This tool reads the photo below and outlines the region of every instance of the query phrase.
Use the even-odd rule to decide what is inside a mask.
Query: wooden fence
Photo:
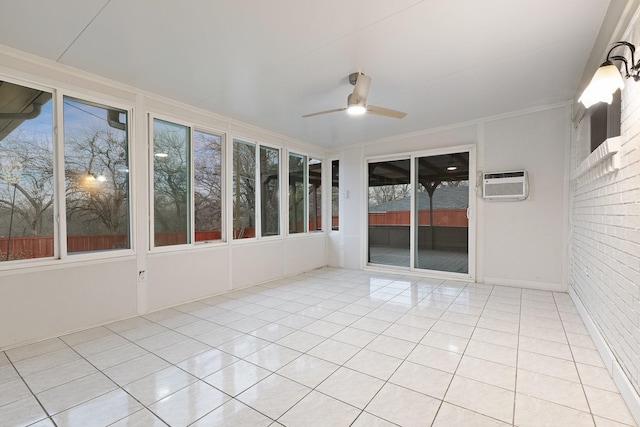
[[[434,226],[468,227],[467,209],[433,209],[433,218]],[[385,212],[373,212],[369,213],[369,225],[410,225],[410,211],[387,211]],[[430,225],[430,214],[429,210],[420,210],[418,213],[418,225]]]

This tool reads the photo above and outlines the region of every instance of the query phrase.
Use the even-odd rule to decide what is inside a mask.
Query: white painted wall
[[[317,232],[301,238],[295,238],[291,237],[285,241],[284,262],[285,275],[289,276],[307,271],[316,267],[321,259],[325,264],[329,264],[326,260],[327,234]]]
[[[484,239],[479,251],[484,253],[484,280],[489,283],[522,286],[554,290],[567,290],[562,284],[562,268],[565,251],[562,240],[566,229],[565,211],[567,196],[564,189],[566,165],[565,149],[569,143],[568,122],[568,106],[488,121],[484,127],[484,165],[480,168],[487,172],[526,169],[529,176],[530,192],[528,200],[516,202],[483,201],[483,215]]]
[[[218,294],[227,291],[231,288],[229,280],[229,251],[226,245],[213,248],[177,251],[149,254],[147,264],[147,289],[148,312],[171,306],[179,302],[185,302],[200,298],[204,295]]]
[[[341,155],[340,170],[340,188],[342,205],[340,223],[340,231],[343,235],[343,255],[342,260],[344,268],[353,269],[361,269],[366,259],[362,251],[362,223],[365,213],[363,206],[365,196],[362,191],[365,173],[363,159],[364,153],[362,147],[353,147],[344,150]],[[330,257],[335,260],[335,254]]]
[[[22,269],[11,271],[3,271],[0,277],[0,348],[28,341],[43,339],[115,319],[119,319],[135,315],[137,310],[136,273],[136,264],[134,256],[102,262],[90,262],[68,263],[64,265]]]
[[[36,261],[19,264],[0,264],[0,349],[64,334],[73,331],[137,315],[237,288],[244,287],[327,265],[326,232],[209,245],[198,245],[188,249],[165,248],[155,252],[149,250],[148,212],[149,180],[147,141],[147,113],[160,114],[170,119],[185,121],[226,134],[228,144],[236,137],[280,147],[284,158],[287,150],[323,159],[326,153],[316,147],[242,123],[238,122],[95,76],[7,48],[0,47],[0,79],[27,85],[31,83],[57,90],[71,91],[78,97],[88,96],[132,108],[131,157],[132,161],[131,184],[133,199],[133,250],[115,258],[70,257],[65,260]],[[231,206],[227,206],[227,227],[230,227]],[[145,280],[138,280],[138,272],[145,270]],[[228,187],[231,175],[228,168],[226,172]],[[286,194],[283,175],[282,194]]]
[[[487,202],[479,198],[476,204],[476,212],[473,216],[477,230],[476,255],[476,281],[481,282],[557,290],[563,290],[562,266],[565,249],[567,195],[565,190],[566,152],[569,142],[569,105],[560,105],[493,118],[432,131],[373,142],[330,153],[341,158],[341,191],[349,191],[349,198],[344,200],[345,210],[340,229],[344,236],[344,266],[348,268],[363,268],[366,262],[365,245],[366,216],[364,210],[363,190],[367,172],[363,159],[368,157],[399,154],[473,144],[477,147],[477,171],[492,171],[526,169],[531,176],[531,193],[528,200],[520,202]],[[331,265],[340,257],[331,252],[329,258]],[[334,243],[328,250],[334,251],[338,248]]]

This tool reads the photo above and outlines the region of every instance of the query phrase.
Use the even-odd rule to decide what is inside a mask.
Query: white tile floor
[[[325,268],[289,278],[29,345],[0,352],[0,425],[5,426],[306,426],[607,426],[636,425],[608,374],[568,294],[471,284],[386,274]]]

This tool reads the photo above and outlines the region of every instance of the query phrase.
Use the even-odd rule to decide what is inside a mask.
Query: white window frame
[[[343,204],[341,192],[340,178],[341,174],[339,169],[338,175],[338,229],[334,231],[332,226],[333,200],[333,162],[338,161],[339,168],[342,161],[339,157],[331,157],[326,161],[329,162],[326,175],[328,183],[326,192],[328,195],[328,206],[326,210],[328,212],[326,224],[327,231],[332,234],[337,234],[341,232],[341,223]]]
[[[476,223],[477,199],[476,195],[477,179],[477,148],[475,144],[467,144],[417,151],[399,153],[390,155],[374,156],[363,158],[363,171],[364,175],[362,191],[365,196],[363,200],[363,211],[366,219],[362,223],[361,231],[365,237],[361,245],[362,268],[366,270],[382,270],[403,271],[436,277],[449,278],[459,280],[467,280],[474,281],[476,276],[476,246],[477,232]],[[421,157],[451,154],[460,152],[469,152],[469,207],[467,212],[469,216],[468,229],[468,273],[458,273],[415,268],[415,232],[416,226],[414,193],[416,187],[415,160]],[[369,222],[368,217],[368,165],[373,162],[390,161],[396,160],[410,160],[410,183],[412,190],[412,200],[410,210],[410,268],[377,264],[369,264],[366,256],[369,244],[368,231]]]
[[[192,245],[215,245],[227,242],[226,225],[226,184],[226,133],[201,126],[194,125],[190,127],[190,140],[191,144],[190,151],[190,165],[191,171],[190,175],[191,183],[191,199],[192,205],[191,210],[191,228],[193,236]],[[220,222],[221,232],[221,239],[208,241],[195,241],[195,234],[196,232],[195,225],[195,153],[193,139],[195,131],[220,137],[221,143],[221,151],[220,155],[221,167],[220,176],[221,182],[220,196],[221,210],[221,218]]]
[[[158,113],[148,112],[147,116],[148,134],[148,170],[149,200],[149,239],[148,246],[151,253],[169,252],[201,248],[205,246],[220,246],[226,244],[228,240],[226,232],[226,168],[227,160],[226,156],[227,134],[215,129],[171,116]],[[154,246],[155,235],[154,188],[154,134],[153,125],[155,119],[187,127],[189,131],[189,186],[189,227],[188,242],[184,244],[163,246]],[[221,209],[222,213],[221,224],[221,239],[209,241],[195,241],[195,219],[194,198],[195,190],[193,185],[195,176],[193,135],[194,131],[215,135],[221,137]]]
[[[309,155],[301,151],[288,149],[286,153],[286,194],[287,194],[285,206],[286,216],[287,221],[286,222],[287,228],[286,233],[288,237],[295,237],[304,236],[309,234],[308,225],[308,198],[307,196],[306,211],[304,217],[304,231],[295,233],[291,233],[290,228],[290,220],[289,216],[290,208],[290,193],[289,195],[290,187],[290,155],[302,156],[306,158],[306,162],[307,172],[306,177],[305,194],[308,190],[308,161],[310,157]]]
[[[136,210],[135,177],[136,172],[132,166],[135,162],[135,154],[132,142],[135,131],[134,109],[133,104],[124,102],[121,99],[104,95],[98,96],[60,86],[50,86],[36,82],[1,74],[0,80],[13,84],[47,92],[51,94],[52,116],[52,134],[53,196],[53,256],[9,261],[0,263],[0,272],[26,268],[56,266],[78,262],[97,261],[108,259],[134,256],[136,252],[136,233],[137,227],[135,219]],[[129,248],[87,252],[81,252],[69,254],[67,251],[66,202],[64,143],[64,97],[72,98],[82,102],[93,103],[103,106],[116,108],[127,112],[127,148],[129,176],[128,180],[129,212]]]
[[[135,216],[136,212],[135,205],[136,198],[135,193],[135,172],[132,166],[135,162],[135,154],[133,148],[132,140],[134,133],[134,108],[115,99],[91,96],[80,92],[62,89],[58,91],[56,102],[58,106],[58,111],[54,113],[58,136],[58,146],[56,163],[59,173],[55,173],[58,179],[59,208],[56,218],[60,225],[60,236],[59,241],[60,259],[77,260],[94,260],[135,255],[136,251],[135,243],[136,227]],[[129,248],[89,252],[73,253],[69,254],[67,250],[66,207],[65,169],[64,146],[65,139],[64,130],[64,97],[72,98],[80,102],[92,103],[104,107],[113,107],[127,112],[127,136],[128,176],[129,213]]]
[[[282,239],[284,234],[282,218],[283,211],[282,194],[283,196],[282,185],[283,178],[282,180],[283,163],[282,148],[268,143],[256,143],[257,146],[256,167],[256,239],[261,240],[269,240]],[[279,213],[278,217],[279,225],[279,231],[278,235],[262,236],[262,193],[260,159],[260,147],[265,147],[270,149],[274,149],[278,151],[278,168],[279,180],[278,184],[279,188],[278,201]]]
[[[306,187],[307,191],[307,233],[312,234],[324,233],[327,229],[327,221],[325,213],[326,211],[326,196],[325,198],[326,193],[325,189],[326,185],[326,168],[327,160],[322,156],[317,156],[310,154],[312,155],[307,155],[307,183]],[[311,177],[309,163],[313,159],[321,162],[321,185],[319,186],[321,203],[320,210],[321,220],[320,229],[311,230],[309,227],[311,201],[308,192],[309,186],[311,181]]]
[[[285,218],[283,204],[283,194],[286,194],[284,184],[283,152],[285,151],[282,147],[272,143],[266,142],[260,142],[255,138],[251,138],[240,135],[234,135],[231,139],[232,146],[236,141],[248,144],[252,144],[256,147],[255,166],[255,198],[254,202],[255,210],[254,214],[255,220],[255,237],[237,239],[233,238],[233,199],[233,184],[234,172],[233,147],[229,149],[229,155],[228,159],[231,164],[229,168],[229,185],[228,192],[230,199],[228,209],[229,223],[228,221],[229,233],[229,240],[234,244],[245,244],[250,242],[276,240],[283,239],[285,232],[283,226]],[[262,195],[260,159],[260,147],[265,147],[278,150],[279,162],[279,216],[279,235],[262,236],[262,212],[261,199]]]

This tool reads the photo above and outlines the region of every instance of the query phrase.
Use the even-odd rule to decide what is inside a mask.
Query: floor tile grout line
[[[79,403],[59,412],[59,413],[63,413],[75,407],[77,407],[87,403],[93,400],[103,396],[116,390],[121,390],[137,402],[144,408],[148,409],[146,405],[141,402],[134,396],[129,393],[124,387],[117,383],[105,373],[91,362],[88,360],[74,348],[70,345],[65,342],[71,350],[73,350],[80,358],[84,360],[98,371],[94,373],[99,373],[106,378],[116,386],[116,388],[108,391],[97,396],[95,396],[88,400]],[[80,378],[85,378],[88,376],[94,374],[90,374]],[[155,415],[164,422],[156,413]],[[134,413],[129,413],[127,417],[133,414]],[[71,381],[64,384],[68,384],[73,381]],[[53,415],[51,415],[51,419],[53,420]]]
[[[339,369],[344,367],[346,369],[355,370],[353,371],[359,372],[365,375],[370,375],[345,366],[346,363],[362,351],[366,346],[367,345],[374,340],[372,340],[364,346],[357,352],[352,356],[340,365],[338,365],[338,367],[335,371],[322,381],[310,390],[310,392],[305,395],[301,400],[308,395],[314,391],[316,391],[324,395],[339,401],[343,403],[353,407],[357,409],[361,409],[354,406],[347,402],[345,402],[333,396],[331,396],[325,393],[320,390],[317,390],[318,385],[319,386],[334,373]],[[312,357],[317,357],[307,353],[311,350],[332,337],[333,336],[340,332],[339,331],[328,337],[327,337],[320,343],[303,353]],[[364,408],[359,411],[361,411],[359,415],[355,418],[353,422],[355,422],[361,414],[365,412],[365,409],[368,404],[375,398],[376,393],[369,401],[364,407]],[[291,408],[290,408],[277,419],[279,419],[283,416],[295,406],[294,404]],[[375,309],[368,311],[370,312],[359,317],[361,318],[361,319],[365,317],[370,313],[375,310]],[[336,363],[325,359],[319,358],[320,359],[334,364]],[[380,388],[379,392],[384,386],[389,381],[387,380]],[[383,331],[379,333],[376,335],[381,336]],[[291,380],[299,384],[304,385],[294,380]],[[398,295],[404,291],[400,291],[397,295]],[[287,364],[292,363],[295,359],[293,360]],[[357,320],[351,323],[352,324],[358,321]],[[395,369],[397,370],[398,369],[400,365]],[[297,357],[301,357],[303,355],[301,355]],[[387,326],[387,328],[385,330],[389,328]],[[371,331],[367,331],[365,332],[369,332]],[[418,345],[416,342],[416,346]],[[273,373],[277,373],[277,371]],[[284,377],[288,379],[290,378]],[[346,327],[342,328],[345,329]],[[286,366],[285,364],[283,367]],[[302,329],[297,329],[300,330]],[[425,334],[426,336],[426,331]],[[406,361],[406,356],[405,359]],[[265,379],[261,380],[262,381]]]
[[[518,387],[518,373],[519,367],[520,345],[520,335],[522,324],[522,309],[523,293],[521,289],[520,294],[520,307],[518,319],[517,345],[516,352],[515,380],[514,385],[514,397],[512,413],[512,426],[516,426],[515,422],[516,418],[517,401]]]
[[[477,325],[480,321],[488,303],[495,288],[493,285],[491,290],[483,306],[473,331],[470,336],[467,340],[467,343],[462,353],[455,370],[445,392],[442,397],[440,405],[433,420],[431,425],[433,425],[442,406],[445,402],[445,398],[456,376],[457,371],[460,365],[473,336],[473,335],[478,327]],[[480,413],[468,408],[463,408],[465,410],[479,414],[485,417],[488,417],[496,420],[498,419],[486,414]],[[453,404],[451,403],[447,402],[448,404]],[[459,405],[454,405],[460,407]]]
[[[565,336],[570,353],[571,353],[573,365],[579,379],[581,389],[582,389],[585,401],[586,401],[593,424],[595,426],[597,425],[593,411],[586,392],[582,378],[578,369],[574,354],[573,349],[568,338],[564,323],[561,318],[562,329]],[[556,298],[554,293],[552,293],[554,304],[559,314],[559,311]]]
[[[399,317],[390,322],[388,320],[380,319],[373,317],[369,317],[370,314],[378,309],[385,310],[384,305],[387,304],[392,304],[393,299],[398,298],[414,285],[420,282],[411,283],[408,288],[389,288],[389,290],[394,289],[394,294],[387,293],[387,295],[394,295],[393,297],[384,299],[382,303],[374,307],[363,305],[365,304],[360,305],[361,307],[365,307],[369,310],[366,313],[357,315],[358,319],[369,318],[389,322],[389,325],[384,330],[380,332],[376,332],[376,337],[365,344],[357,346],[359,347],[358,351],[350,357],[337,368],[344,367],[348,369],[352,369],[345,366],[346,363],[358,354],[359,354],[369,345],[376,339],[387,335],[383,335],[384,332],[393,325],[401,325],[403,324],[398,323],[400,319],[408,314],[416,304],[412,305],[410,309],[399,312],[395,310],[387,310],[390,312],[396,313],[401,313]],[[456,304],[456,301],[460,296],[463,291],[469,287],[469,283],[467,283],[464,288],[460,289],[450,300],[446,294],[442,295],[448,298],[449,300],[445,308],[441,310],[440,314],[437,319],[425,317],[425,319],[433,320],[433,324],[426,330],[422,337],[419,341],[415,342],[412,348],[407,355],[403,358],[398,358],[394,356],[379,352],[373,349],[369,349],[370,351],[378,353],[384,355],[396,358],[401,360],[399,365],[394,371],[384,382],[381,388],[390,382],[390,379],[403,363],[407,361],[408,355],[410,355],[412,351],[414,351],[417,346],[421,344],[425,337],[439,321],[445,321],[449,322],[452,321],[457,324],[467,326],[471,326],[464,322],[456,322],[455,319],[443,319],[443,316],[454,312],[449,311],[452,305]],[[466,339],[466,344],[464,349],[461,354],[461,358],[457,365],[455,370],[452,375],[452,379],[449,384],[449,386],[445,392],[445,396],[452,382],[455,377],[463,357],[467,350],[472,338],[474,333],[479,327],[479,323],[483,317],[482,317],[486,310],[487,310],[487,306],[491,300],[491,296],[495,291],[496,287],[492,287],[491,293],[487,297],[484,303],[482,310],[478,316],[474,326],[470,337]],[[523,290],[520,290],[520,295],[519,299],[520,303],[519,312],[518,316],[519,320],[518,331],[517,335],[518,339],[517,342],[518,342],[516,350],[516,391],[517,389],[517,374],[519,362],[520,345],[521,337],[521,333],[522,317],[524,314],[523,308],[524,306],[524,294]],[[358,283],[354,281],[349,288],[345,287],[342,293],[336,294],[335,291],[333,296],[324,298],[322,302],[309,305],[308,308],[311,308],[323,302],[333,301],[331,299],[338,295],[346,295],[351,290],[363,288],[366,285],[362,283]],[[332,313],[328,313],[321,317],[309,316],[312,320],[311,324],[323,319],[329,315],[337,312],[348,306],[355,304],[355,301],[359,301],[363,299],[359,297],[359,299],[351,302],[341,301],[339,302],[345,304],[340,308],[330,308],[331,312]],[[122,337],[130,343],[135,345],[145,351],[145,353],[155,354],[155,351],[148,350],[137,343],[138,340],[128,339],[119,334],[124,331],[115,332],[115,331],[108,329],[112,334],[117,335]],[[248,363],[253,363],[246,360],[245,359],[248,355],[241,357],[237,356],[232,353],[228,353],[218,348],[225,343],[216,346],[212,346],[208,344],[204,343],[205,344],[212,349],[215,349],[223,353],[228,354],[235,358],[239,360],[243,360]],[[301,331],[310,324],[300,327],[296,325],[290,333],[278,338],[274,340],[270,338],[269,340],[265,340],[272,344],[277,343],[277,341],[289,335],[298,331]],[[316,345],[318,345],[326,340],[331,338],[341,331],[348,327],[355,322],[355,321],[348,325],[340,324],[335,324],[341,326],[341,329],[335,332],[329,336],[321,336],[325,339]],[[80,358],[90,363],[93,367],[97,369],[96,367],[83,356],[76,351],[74,347],[62,339],[62,337],[57,337],[57,339],[61,340],[66,346],[72,348],[73,351],[78,354]],[[433,295],[434,291],[439,287],[443,285],[444,281],[437,286],[431,289],[430,288],[430,292],[421,298],[420,302],[425,300],[428,296]],[[297,402],[287,410],[287,412],[297,405],[299,402],[307,396],[314,390],[316,390],[317,386],[313,388],[306,394]],[[573,346],[569,345],[568,346],[570,350],[573,364],[577,372],[577,367],[575,359],[573,355]],[[242,337],[247,336],[254,336],[250,334],[256,330],[246,332],[244,331],[236,330]],[[391,280],[387,285],[377,288],[376,292],[381,290],[390,285],[396,281],[400,281],[402,279],[396,278],[396,280]],[[568,337],[567,332],[564,321],[560,318],[565,338],[568,342]],[[555,312],[559,314],[558,302],[555,294],[552,294],[554,298]],[[236,398],[227,394],[222,390],[218,389],[210,384],[209,385],[218,390],[224,394],[230,396],[226,403]],[[157,355],[156,356],[167,362],[171,366],[177,367],[177,364],[182,362],[173,363]],[[577,376],[579,376],[581,385],[586,399],[586,392],[584,388],[584,384],[581,377],[579,371]],[[269,370],[270,373],[265,379],[271,376],[284,366],[286,366],[286,364],[273,371]],[[528,313],[527,315],[537,316],[539,315],[543,318],[548,318],[541,314],[533,312],[535,313]],[[358,419],[366,410],[366,405],[361,411],[354,421]],[[544,305],[541,303],[545,301],[532,301],[533,305]],[[161,325],[169,331],[172,331],[178,333],[174,328],[170,328],[163,325]],[[539,308],[532,307],[532,311],[540,310],[542,311],[546,309],[543,307]],[[176,310],[182,314],[193,315],[188,311],[184,311]],[[240,313],[244,318],[255,317],[248,314]],[[515,425],[515,397],[514,399],[514,416],[513,420],[512,425]],[[317,290],[315,290],[306,295],[313,295],[315,298]],[[208,319],[198,317],[199,320],[205,320],[212,323],[217,324]],[[302,353],[295,358],[297,358],[307,353],[310,349],[305,352],[299,352]],[[439,411],[442,404],[444,400],[444,395],[440,403],[438,410]],[[193,337],[187,336],[189,335],[183,335],[196,341],[199,341]],[[124,386],[121,386],[116,383],[117,388],[124,389]],[[157,322],[144,318],[149,322],[158,324]],[[195,377],[198,380],[202,381],[206,383],[203,378]],[[399,387],[405,388],[409,390],[416,391],[406,387],[400,386]],[[277,323],[272,321],[268,321],[268,325],[269,324]],[[142,409],[143,408],[149,409],[146,405],[142,405]],[[594,415],[591,411],[591,408],[589,410],[594,420]],[[292,314],[294,314],[307,309],[302,309]],[[297,298],[298,299],[305,298],[304,295]],[[14,366],[14,370],[22,377]],[[104,374],[103,370],[99,369],[98,368],[98,372],[102,372]],[[434,420],[437,418],[437,412],[435,413]],[[259,381],[253,385],[248,387],[247,389],[251,387],[260,382]],[[334,291],[336,287],[331,287],[332,291]],[[243,391],[235,394],[236,396],[242,393]],[[248,294],[243,297],[247,297],[252,294]],[[222,326],[226,327],[226,325],[222,325],[216,324],[222,327]],[[491,328],[487,328],[491,330],[495,330],[497,329]],[[274,420],[270,417],[266,417],[270,420]],[[233,310],[226,310],[229,312],[233,312]],[[137,401],[137,399],[133,396],[131,397]],[[205,414],[204,416],[208,415],[211,411]],[[208,305],[212,307],[215,307],[215,305]],[[291,349],[298,352],[300,350]],[[292,363],[294,359],[287,363]],[[215,411],[219,406],[212,410]],[[169,346],[165,346],[160,349],[168,347]],[[10,363],[12,361],[7,357]],[[439,333],[447,333],[443,331]],[[193,375],[186,371],[189,375]],[[469,410],[467,407],[463,409]],[[194,420],[191,422],[195,422],[198,420]],[[251,305],[251,302],[246,303]],[[335,397],[328,395],[330,397],[335,398]],[[48,413],[45,409],[45,413],[49,414]],[[486,416],[486,413],[481,415]],[[143,318],[145,316],[138,316]],[[257,335],[253,337],[258,338]],[[93,340],[89,340],[85,342],[92,341]],[[252,409],[258,411],[250,406]],[[345,313],[349,313],[346,310]],[[402,325],[404,326],[408,326],[410,325]],[[284,377],[290,380],[290,378]],[[375,398],[375,394],[372,399]],[[370,404],[371,400],[367,404]],[[30,392],[32,390],[29,388]],[[242,403],[246,405],[243,401]],[[32,357],[39,356],[37,355]],[[589,403],[587,398],[588,405]],[[354,297],[357,295],[353,295]],[[266,308],[268,309],[272,307]],[[129,330],[134,328],[130,328]],[[225,342],[229,342],[230,340]],[[318,392],[323,393],[319,391],[319,389]],[[327,305],[331,306],[330,304]],[[288,314],[291,315],[292,313]],[[23,380],[24,383],[24,377]]]
[[[375,398],[379,393],[389,382],[391,378],[400,367],[406,361],[409,356],[417,347],[422,340],[428,333],[431,329],[444,314],[447,310],[445,308],[440,315],[435,321],[425,332],[422,337],[420,341],[416,342],[413,348],[402,361],[394,371],[384,382],[380,389],[375,393],[364,407],[362,412],[365,412],[365,410],[368,406]],[[420,300],[423,301],[428,295],[432,295],[434,290],[441,286],[441,285],[445,283],[444,279],[440,284],[433,289],[423,298]],[[437,414],[440,408],[439,406],[434,415],[434,421],[437,416]],[[417,391],[402,386],[398,386],[415,392]],[[447,308],[451,306],[455,298],[447,305]],[[440,400],[440,405],[441,405],[443,401],[442,399],[436,399],[434,400]],[[432,398],[434,397],[425,394],[425,396]],[[383,331],[378,334],[380,336],[385,331]],[[392,326],[388,326],[385,330],[389,329]],[[455,296],[457,297],[462,291]],[[409,309],[405,314],[408,313]],[[398,295],[402,293],[401,291]],[[395,385],[397,384],[391,383]],[[452,378],[453,380],[453,375]],[[424,393],[419,393],[422,394]],[[386,420],[389,421],[391,420]]]
[[[17,374],[24,385],[28,390],[31,394],[31,395],[36,401],[46,416],[37,422],[39,422],[43,420],[48,419],[57,427],[57,423],[53,420],[53,417],[46,409],[41,401],[26,381],[24,377],[16,367],[14,363],[7,354],[3,351],[9,363]],[[17,402],[18,401],[16,401],[9,403],[10,404]]]
[[[168,368],[163,368],[159,370],[144,376],[129,383],[121,385],[117,383],[102,370],[98,368],[81,354],[76,351],[72,346],[68,346],[76,353],[87,362],[93,366],[99,372],[111,381],[117,387],[115,388],[121,390],[141,405],[143,409],[147,409],[157,417],[163,422],[168,425],[171,425],[163,419],[160,415],[153,411],[148,407],[152,405],[147,405],[140,401],[135,396],[128,392],[125,388],[128,385],[140,380],[156,374],[161,371]],[[180,368],[180,367],[156,354],[155,351],[150,351],[141,346],[136,342],[124,336],[120,335],[120,333],[111,330],[113,334],[117,335],[126,340],[131,344],[132,344],[143,350],[148,354],[152,354],[157,357],[168,363],[169,365],[181,370],[187,374],[192,376],[198,379],[194,382],[201,381],[205,382],[200,378],[199,378],[188,372]],[[173,391],[171,394],[173,394],[185,389],[193,384],[192,383]],[[136,357],[107,368],[108,369],[115,366],[118,366],[136,359],[139,357]],[[89,401],[102,396],[115,390],[111,390],[107,392],[93,398],[89,400]],[[215,389],[231,398],[234,398],[223,391],[216,388]],[[74,407],[87,403],[88,401],[85,401],[73,406]],[[163,398],[151,403],[154,404],[165,398]],[[146,319],[144,319],[152,323],[156,323],[147,319]],[[136,329],[134,328],[128,329],[126,330]],[[168,328],[169,330],[173,330],[172,328]],[[130,414],[126,416],[130,416]]]

